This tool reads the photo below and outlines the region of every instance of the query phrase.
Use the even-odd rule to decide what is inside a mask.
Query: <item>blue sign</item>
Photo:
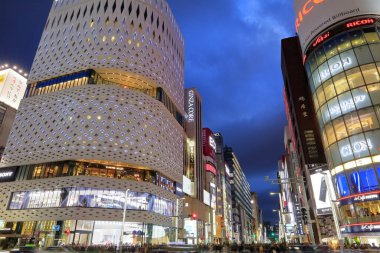
[[[52,231],[59,231],[60,229],[60,225],[52,225]]]

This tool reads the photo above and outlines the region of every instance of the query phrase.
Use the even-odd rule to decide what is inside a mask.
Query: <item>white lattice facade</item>
[[[112,81],[123,85],[127,84],[138,88],[163,87],[179,109],[183,108],[184,58],[184,41],[169,7],[165,0],[59,0],[54,2],[45,27],[32,67],[28,82],[35,82],[87,69],[94,69],[105,78]]]
[[[24,99],[17,114],[2,161],[2,167],[6,167],[69,160],[87,160],[108,161],[112,164],[122,163],[153,169],[161,172],[165,175],[178,182],[182,182],[183,152],[183,130],[173,117],[160,102],[142,93],[112,85],[87,85]]]
[[[126,221],[138,224],[142,227],[155,226],[156,232],[151,232],[150,238],[162,234],[162,229],[182,226],[182,222],[175,218],[182,210],[178,196],[181,191],[184,159],[183,148],[184,132],[181,121],[183,109],[184,49],[182,37],[167,3],[163,0],[55,0],[51,10],[32,66],[26,98],[22,100],[0,164],[1,170],[14,169],[17,181],[0,184],[0,220],[25,225],[17,232],[22,237],[34,236],[26,227],[42,228],[45,220],[61,226],[71,221],[120,222],[123,214],[123,205],[128,207]],[[73,243],[77,231],[68,231],[67,243]],[[120,195],[128,189],[132,195],[124,198]],[[61,229],[55,236],[62,239],[65,235]],[[45,92],[27,93],[37,88]],[[68,169],[69,164],[75,164],[75,168]],[[84,243],[93,243],[91,237]],[[84,73],[91,73],[84,77],[78,77]],[[156,243],[164,243],[160,238]]]

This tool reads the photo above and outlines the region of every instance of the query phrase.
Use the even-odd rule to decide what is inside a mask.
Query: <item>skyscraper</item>
[[[182,195],[183,155],[184,41],[166,0],[149,1],[123,0],[55,0],[51,8],[31,70],[26,96],[21,104],[1,163],[1,167],[16,167],[18,171],[15,182],[1,184],[1,206],[0,217],[11,232],[24,239],[34,238],[46,246],[60,242],[81,244],[130,243],[165,243],[176,240],[177,227],[179,223],[175,221],[181,211],[177,203],[178,195]]]
[[[338,207],[340,215],[338,232],[342,232],[343,236],[351,238],[359,236],[363,243],[374,243],[379,246],[380,241],[375,235],[379,232],[378,223],[380,215],[379,197],[380,125],[380,98],[379,93],[380,71],[380,53],[379,22],[380,6],[377,0],[365,0],[357,1],[353,0],[337,1],[330,0],[316,1],[296,0],[294,5],[297,16],[296,23],[303,56],[304,64],[316,114],[321,132],[324,150],[329,170],[332,176],[333,187],[329,187],[328,182],[322,183],[325,177],[321,177],[321,189],[318,199],[325,199],[325,195],[336,192],[339,203]]]

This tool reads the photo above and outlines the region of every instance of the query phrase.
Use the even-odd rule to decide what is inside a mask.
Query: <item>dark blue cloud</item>
[[[276,175],[277,160],[281,158],[283,150],[283,129],[285,123],[282,94],[282,81],[280,65],[280,39],[294,34],[293,24],[292,1],[282,0],[168,0],[175,15],[185,39],[186,51],[186,87],[198,87],[203,99],[204,125],[214,130],[222,132],[228,145],[233,147],[250,182],[252,190],[258,192],[260,201],[267,219],[278,219],[270,210],[277,207],[277,201],[268,197],[268,191],[277,190],[277,186],[262,182],[265,175],[273,177]],[[0,63],[9,62],[19,64],[25,69],[30,69],[47,16],[51,6],[51,0],[3,0],[1,9],[5,10],[0,17],[0,28],[2,35],[0,42]]]
[[[203,105],[204,125],[216,131],[222,132],[228,145],[233,147],[250,182],[252,190],[259,193],[259,201],[265,213],[264,219],[277,219],[276,214],[271,210],[278,207],[277,199],[269,197],[269,191],[278,191],[278,186],[264,182],[264,176],[276,177],[277,162],[281,157],[284,149],[283,140],[283,129],[286,123],[282,94],[283,83],[280,65],[280,42],[282,38],[294,35],[292,3],[288,0],[267,0],[263,1],[243,0],[197,0],[187,1],[169,0],[170,4],[186,40],[186,87],[197,86],[203,98]]]

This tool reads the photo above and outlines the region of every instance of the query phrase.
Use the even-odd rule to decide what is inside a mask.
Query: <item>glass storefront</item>
[[[157,225],[135,222],[125,222],[124,229],[121,221],[105,221],[83,220],[73,220],[57,221],[51,220],[49,221],[29,221],[21,223],[21,228],[20,236],[21,244],[30,243],[32,237],[34,243],[43,247],[47,247],[55,245],[71,245],[84,246],[95,245],[114,246],[119,244],[121,232],[123,230],[123,245],[141,245],[145,243],[154,244],[165,244],[174,241],[176,229]]]
[[[332,174],[337,196],[342,200],[352,195],[359,196],[379,191],[380,132],[380,27],[366,27],[337,34],[311,52],[307,57],[305,65],[310,88],[312,92],[314,105],[321,132],[327,161]],[[355,201],[346,204],[343,200],[340,207],[342,225],[366,222],[375,222],[380,221],[380,201],[371,201],[365,202]]]
[[[147,193],[129,191],[126,199],[125,191],[104,189],[86,188],[63,188],[61,189],[15,192],[12,193],[10,203],[8,209],[13,210],[35,209],[42,208],[73,207],[98,208],[123,209],[124,207],[125,199],[127,202],[126,206],[128,210],[137,210],[153,212],[166,216],[174,216],[175,202]]]
[[[42,164],[21,166],[20,169],[22,172],[18,173],[26,176],[20,180],[39,179],[70,176],[88,176],[114,178],[143,182],[148,182],[157,185],[166,190],[175,193],[176,191],[176,183],[172,180],[168,178],[156,171],[139,169],[130,167],[114,166],[85,162],[69,161],[62,162],[57,162]]]

